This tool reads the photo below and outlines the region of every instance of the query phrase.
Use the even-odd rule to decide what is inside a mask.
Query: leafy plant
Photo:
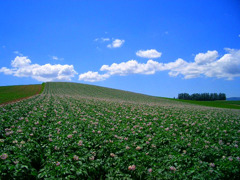
[[[238,110],[224,109],[216,109],[192,105],[154,97],[87,85],[71,83],[46,83],[43,93],[26,100],[7,105],[0,108],[0,173],[1,179],[65,179],[176,179],[240,179],[240,154],[239,145],[240,131],[239,126],[240,114]]]

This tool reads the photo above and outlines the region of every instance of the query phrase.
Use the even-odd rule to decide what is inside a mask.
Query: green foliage
[[[6,103],[14,101],[25,98],[35,95],[40,93],[42,86],[43,85],[22,85],[18,86],[0,86],[0,104]]]
[[[71,83],[47,83],[43,93],[26,100],[5,106],[0,109],[0,179],[240,179],[240,152],[239,145],[240,131],[239,126],[240,114],[239,110],[223,109],[216,109],[192,105],[180,102],[153,97],[94,86]]]
[[[224,93],[218,93],[220,94],[214,93],[195,93],[190,95],[187,93],[182,93],[178,94],[178,99],[190,100],[203,101],[209,101],[222,100],[226,100],[226,94]]]
[[[45,88],[46,83],[42,83],[42,86],[40,94],[43,93],[43,92]]]
[[[198,105],[211,107],[224,108],[236,109],[240,109],[240,101],[199,101],[185,100],[175,99],[171,99],[165,98],[169,100],[175,100],[173,101],[187,103]]]

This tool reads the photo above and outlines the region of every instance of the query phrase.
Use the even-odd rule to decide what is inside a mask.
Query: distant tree
[[[219,100],[226,100],[226,94],[224,93],[219,93]]]
[[[181,93],[179,94],[178,95],[178,99],[180,99],[191,100],[191,96],[187,93]]]
[[[204,101],[209,101],[222,100],[226,100],[226,94],[224,93],[218,93],[220,94],[214,93],[200,93],[202,94],[198,93],[195,93],[191,95],[190,95],[187,93],[179,93],[178,95],[178,99],[189,100]]]
[[[218,94],[216,93],[213,94],[214,100],[218,100]]]

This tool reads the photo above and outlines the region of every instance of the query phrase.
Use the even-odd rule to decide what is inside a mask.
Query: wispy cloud
[[[56,56],[52,56],[50,57],[54,60],[64,60],[64,58],[60,58]]]
[[[13,53],[19,55],[19,56],[23,56],[23,54],[18,51],[14,51]]]
[[[101,37],[103,38],[97,38],[93,41],[103,42],[110,41],[110,38],[105,38]]]
[[[118,48],[122,46],[124,44],[125,40],[117,39],[116,39],[112,41],[112,43],[107,45],[108,48]]]
[[[74,70],[74,69],[73,65],[69,65],[65,64],[66,65],[54,64],[55,65],[49,64],[42,65],[36,64],[32,64],[31,60],[26,56],[16,56],[16,57],[11,63],[12,68],[2,67],[0,71],[1,72],[7,75],[12,75],[18,77],[30,77],[39,81],[44,81],[42,82],[49,81],[70,81],[73,76],[78,73]]]
[[[151,49],[147,50],[140,50],[136,52],[136,55],[140,57],[147,58],[151,58],[149,59],[153,58],[157,58],[161,57],[162,53],[157,51],[156,49]]]
[[[110,41],[110,38],[102,38],[102,41],[105,42],[106,41]]]
[[[56,56],[52,56],[52,57],[53,60],[57,60],[60,59]]]
[[[232,80],[236,77],[240,77],[240,50],[226,48],[227,53],[223,55],[220,59],[218,53],[216,50],[212,51],[208,51],[205,53],[200,53],[196,55],[193,62],[188,62],[180,58],[175,61],[167,63],[161,63],[153,60],[149,60],[145,63],[140,63],[135,60],[130,60],[126,62],[122,62],[118,64],[114,63],[111,65],[103,65],[99,70],[106,73],[100,74],[98,72],[94,72],[90,71],[79,75],[79,80],[95,82],[93,81],[102,81],[107,79],[114,75],[126,76],[132,74],[143,74],[147,75],[154,74],[160,71],[169,71],[169,76],[174,77],[182,75],[186,79],[196,78],[203,76],[208,77],[223,78],[228,80]]]

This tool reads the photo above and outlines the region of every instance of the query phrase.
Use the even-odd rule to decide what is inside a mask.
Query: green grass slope
[[[163,98],[146,95],[132,92],[114,89],[97,86],[78,83],[54,82],[47,82],[46,84],[46,88],[44,92],[46,94],[50,94],[54,92],[57,96],[57,94],[60,95],[62,94],[67,95],[79,95],[80,97],[89,98],[109,99],[112,100],[125,101],[138,102],[147,103],[172,102],[168,100]]]
[[[42,91],[43,85],[39,84],[37,85],[28,85],[10,86],[1,86],[0,89],[0,104],[2,104],[12,102],[14,101],[23,99],[40,93]]]
[[[171,99],[172,100],[176,102],[180,102],[193,104],[198,105],[212,107],[223,108],[240,109],[240,101],[199,101],[187,100]]]
[[[50,82],[46,83],[47,87],[45,92],[50,94],[54,92],[56,94],[75,95],[79,95],[80,97],[91,98],[95,98],[106,99],[122,101],[129,101],[139,103],[155,103],[159,104],[159,103],[168,105],[177,104],[181,105],[184,104],[191,104],[210,107],[240,109],[240,101],[200,101],[182,100],[166,98],[152,96],[136,93],[120,90],[85,84],[78,83],[60,82]],[[58,89],[58,91],[54,90]]]

